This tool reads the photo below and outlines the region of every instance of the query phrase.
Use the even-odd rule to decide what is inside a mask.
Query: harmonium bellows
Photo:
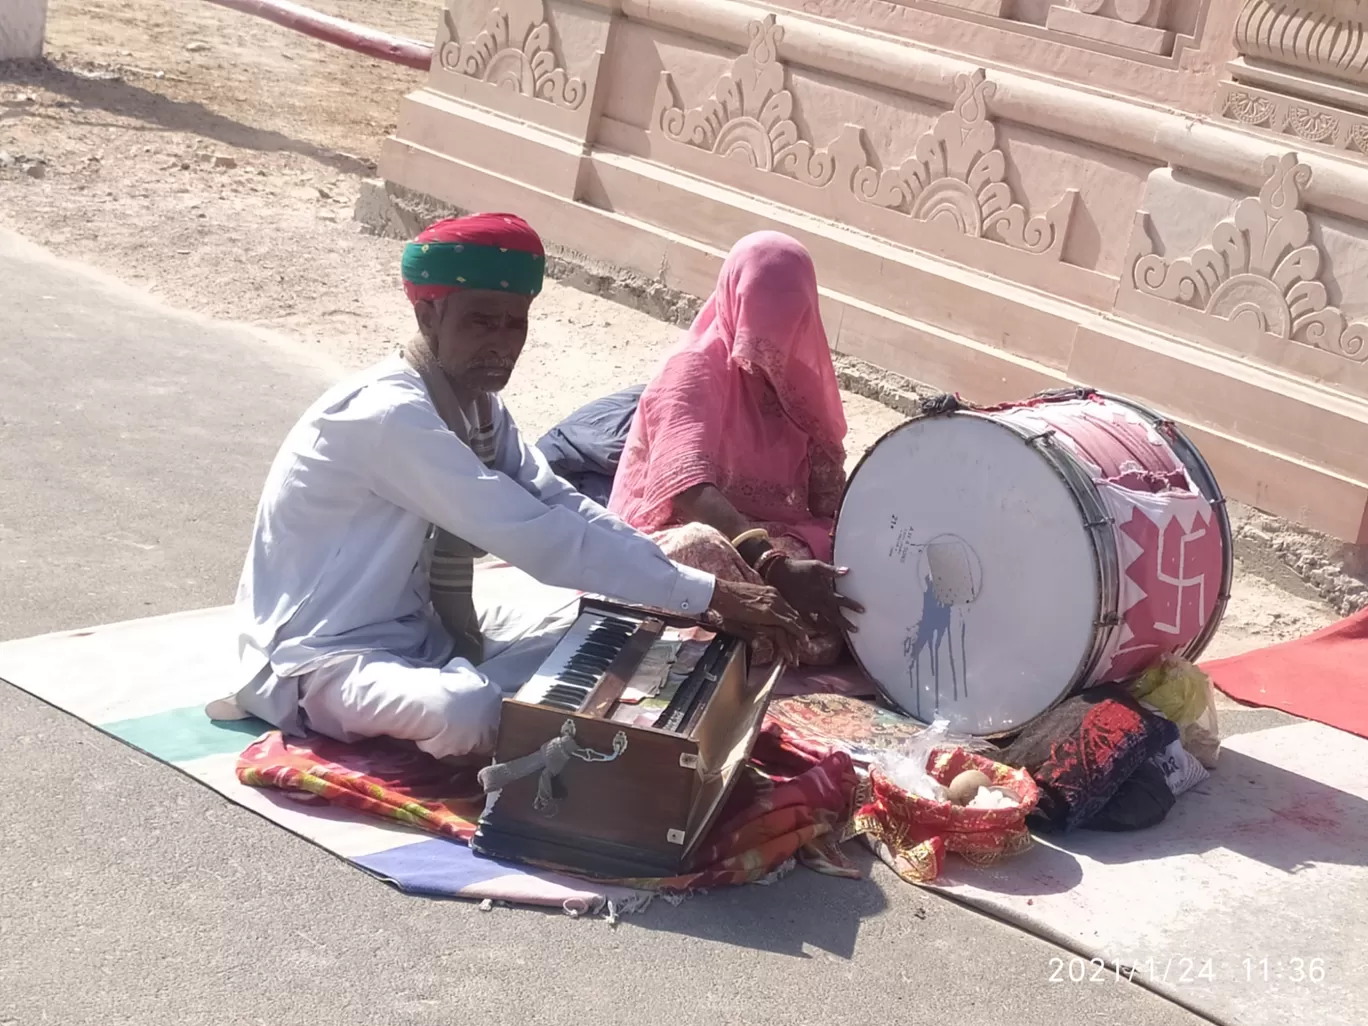
[[[689,871],[695,854],[748,760],[783,665],[753,677],[744,640],[703,629],[698,622],[586,597],[575,621],[533,677],[516,694],[503,700],[494,763],[481,774],[492,791],[471,847],[485,856],[546,865],[607,878],[669,878]]]

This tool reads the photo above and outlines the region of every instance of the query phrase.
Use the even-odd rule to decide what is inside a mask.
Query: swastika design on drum
[[[1172,425],[1135,403],[1080,390],[990,409],[962,409],[912,420],[885,435],[864,457],[846,487],[835,531],[835,562],[851,569],[840,588],[865,607],[847,641],[857,659],[893,705],[924,723],[944,717],[953,730],[987,737],[1018,731],[1074,690],[1104,681],[1130,679],[1167,652],[1195,658],[1217,627],[1228,593],[1231,571],[1230,535],[1222,495],[1202,457]]]
[[[1135,505],[1128,520],[1118,520],[1121,552],[1126,563],[1122,585],[1121,636],[1112,662],[1101,670],[1105,678],[1125,679],[1139,674],[1158,658],[1173,649],[1175,639],[1190,639],[1205,626],[1221,586],[1223,543],[1210,513],[1205,515],[1192,503],[1181,503],[1156,515]]]

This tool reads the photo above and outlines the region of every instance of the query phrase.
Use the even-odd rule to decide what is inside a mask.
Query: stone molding
[[[1097,9],[1087,12],[1073,0],[1058,0],[1046,9],[1044,22],[1017,19],[1013,0],[886,0],[897,6],[981,25],[996,35],[1037,40],[1058,47],[1058,52],[1041,61],[1006,58],[1003,63],[1033,68],[1044,73],[1061,66],[1058,61],[1067,59],[1068,49],[1084,50],[1177,72],[1179,56],[1200,44],[1202,14],[1197,25],[1182,33],[1158,27],[1168,0],[1120,0],[1128,15],[1140,8],[1149,14],[1136,23],[1118,16],[1112,0],[1082,0]],[[896,33],[908,41],[929,46],[955,48],[952,42],[959,34],[937,25],[928,36],[922,36],[905,24]],[[792,10],[839,20],[835,6],[842,0],[788,0]],[[868,28],[876,32],[889,30],[883,20],[861,11],[852,18],[852,27]],[[1204,8],[1222,0],[1200,0]]]
[[[1310,222],[1302,207],[1302,192],[1312,177],[1312,171],[1291,152],[1264,162],[1266,181],[1258,196],[1241,199],[1228,217],[1214,226],[1209,243],[1186,257],[1168,260],[1154,252],[1148,212],[1138,211],[1127,285],[1140,293],[1202,312],[1209,318],[1234,324],[1241,334],[1256,340],[1263,335],[1310,346],[1358,364],[1368,362],[1368,321],[1350,322],[1339,308],[1329,305],[1327,290],[1321,278],[1325,256],[1310,236]]]
[[[1130,24],[1157,27],[1163,16],[1166,0],[1071,0],[1069,6],[1083,13],[1110,18]]]
[[[1165,14],[1166,0],[1071,0],[1067,5],[1053,5],[1048,10],[1045,25],[1051,31],[1111,44],[1158,56],[1166,56],[1172,53],[1175,34],[1159,26]]]

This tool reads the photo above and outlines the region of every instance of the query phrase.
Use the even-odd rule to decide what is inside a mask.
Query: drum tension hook
[[[1050,440],[1055,433],[1055,429],[1050,429],[1028,436],[1025,440],[1027,445],[1034,445],[1041,442]]]

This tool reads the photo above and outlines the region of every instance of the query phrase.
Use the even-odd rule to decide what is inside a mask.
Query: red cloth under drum
[[[1368,608],[1307,637],[1201,665],[1216,687],[1234,699],[1247,704],[1277,709],[1368,738]]]

